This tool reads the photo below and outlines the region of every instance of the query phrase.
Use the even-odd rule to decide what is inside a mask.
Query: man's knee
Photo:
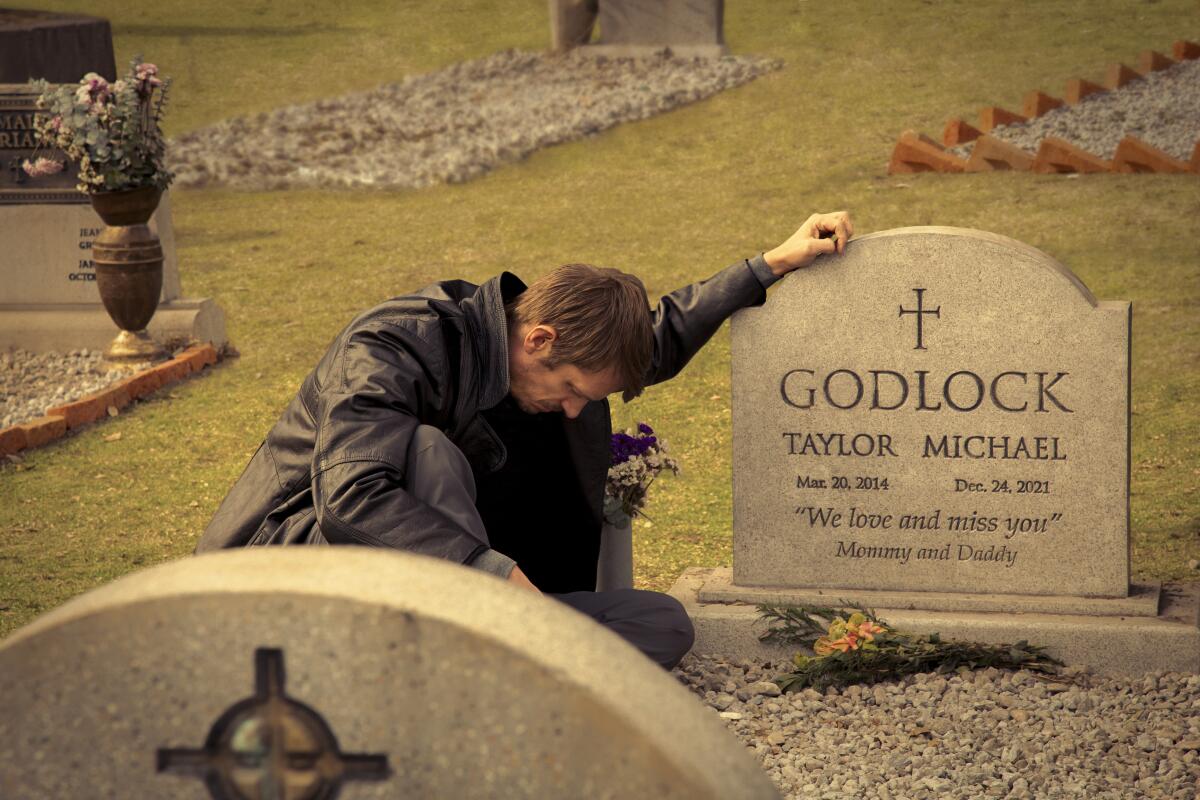
[[[695,630],[691,619],[680,602],[675,598],[665,594],[660,594],[664,605],[663,612],[664,618],[668,623],[668,631],[669,659],[662,663],[668,669],[674,669],[693,646],[695,639]]]
[[[635,615],[640,627],[646,627],[644,643],[638,646],[666,669],[673,669],[694,645],[695,633],[693,623],[680,602],[670,595],[646,590],[626,589],[621,591],[630,593],[629,611]]]

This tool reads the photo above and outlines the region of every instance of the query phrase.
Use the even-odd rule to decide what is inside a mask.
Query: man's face
[[[520,409],[526,413],[545,413],[560,412],[573,420],[588,402],[602,400],[609,395],[623,389],[614,369],[597,372],[585,371],[571,364],[560,364],[554,367],[547,366],[555,337],[553,329],[543,325],[528,328],[510,344],[509,370],[510,374],[510,393]]]

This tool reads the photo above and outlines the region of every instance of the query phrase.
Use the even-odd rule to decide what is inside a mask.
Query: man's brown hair
[[[560,266],[532,284],[507,307],[510,329],[521,323],[534,325],[543,324],[553,327],[557,335],[547,365],[552,368],[564,363],[592,373],[614,368],[624,388],[623,397],[627,402],[642,392],[652,356],[653,333],[647,295],[642,281],[635,276],[614,269],[575,263]]]

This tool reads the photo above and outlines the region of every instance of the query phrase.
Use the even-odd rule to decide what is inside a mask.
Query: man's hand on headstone
[[[530,590],[537,594],[541,594],[540,590],[532,583],[518,566],[514,566],[513,570],[508,577],[508,581],[516,585]]]
[[[777,276],[782,276],[793,270],[807,266],[819,255],[830,253],[843,253],[846,242],[853,236],[853,226],[847,211],[811,215],[792,236],[779,246],[764,254],[765,262]]]

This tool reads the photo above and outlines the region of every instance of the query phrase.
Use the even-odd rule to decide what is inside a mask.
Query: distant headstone
[[[688,570],[672,590],[697,623],[696,651],[778,658],[757,641],[759,603],[819,606],[855,604],[872,608],[897,627],[975,641],[1014,642],[1023,639],[1049,647],[1051,655],[1109,673],[1200,669],[1200,591],[1165,593],[1157,583],[1130,584],[1129,523],[1130,303],[1098,300],[1069,270],[1044,253],[1014,240],[980,231],[933,227],[898,229],[855,238],[840,257],[824,257],[783,279],[762,307],[739,310],[732,322],[733,569]]]
[[[36,95],[27,85],[0,85],[0,345],[0,349],[19,348],[37,351],[87,348],[102,349],[119,331],[103,309],[96,284],[90,246],[104,225],[84,195],[76,190],[76,168],[71,164],[55,175],[31,177],[21,169],[21,162],[32,157],[36,147],[33,131]],[[171,217],[170,194],[165,194],[150,224],[160,236],[164,254],[164,277],[160,308],[150,326],[151,334],[160,340],[191,339],[225,344],[223,312],[211,299],[183,299]]]
[[[556,50],[586,44],[585,52],[615,57],[642,57],[667,47],[676,55],[684,57],[714,57],[726,53],[723,35],[723,0],[550,0],[552,43]],[[593,28],[598,23],[600,39],[589,44]]]
[[[1068,270],[1031,247],[993,235],[947,229],[909,229],[861,238],[842,259],[825,261],[784,281],[765,306],[740,312],[733,323],[734,581],[744,585],[784,585],[1125,597],[1129,587],[1129,302],[1098,301]]]
[[[552,46],[555,51],[562,51],[586,44],[590,41],[598,11],[599,0],[549,0],[549,6]]]
[[[263,549],[208,554],[136,573],[65,604],[0,643],[0,783],[7,797],[335,797],[340,791],[357,798],[434,797],[461,798],[582,797],[777,798],[777,791],[741,744],[673,678],[625,642],[566,606],[446,561],[363,548]]]
[[[109,20],[89,16],[30,10],[0,8],[0,84],[20,84],[32,79],[44,79],[54,83],[73,83],[89,72],[95,72],[109,80],[115,80],[116,73]]]

